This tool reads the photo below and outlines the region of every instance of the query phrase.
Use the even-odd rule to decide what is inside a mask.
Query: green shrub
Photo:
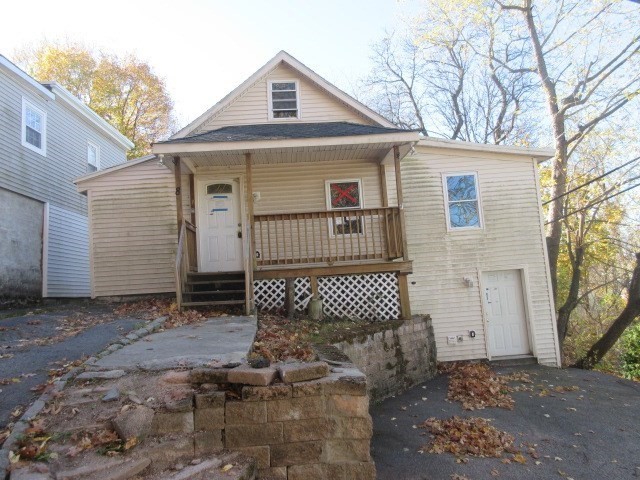
[[[625,378],[636,379],[640,379],[640,322],[636,322],[635,324],[629,327],[622,337],[623,353],[623,358],[622,371]]]

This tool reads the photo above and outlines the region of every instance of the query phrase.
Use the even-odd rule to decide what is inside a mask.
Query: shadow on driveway
[[[640,384],[605,374],[574,369],[557,369],[538,366],[495,368],[499,375],[523,370],[530,374],[533,381],[534,392],[514,392],[515,407],[512,411],[496,408],[473,411],[463,411],[459,403],[446,402],[448,383],[446,376],[439,376],[396,397],[388,399],[371,409],[374,425],[372,444],[372,454],[375,461],[379,480],[403,480],[408,479],[449,480],[453,478],[484,479],[539,479],[610,480],[640,478]],[[443,419],[453,416],[492,418],[494,427],[514,435],[517,448],[523,443],[535,444],[540,464],[526,454],[527,464],[502,464],[500,459],[468,457],[468,463],[456,463],[456,457],[447,453],[442,454],[418,453],[419,449],[430,442],[428,431],[412,427],[431,417]],[[580,387],[578,391],[538,396],[543,388],[549,389],[559,385]]]

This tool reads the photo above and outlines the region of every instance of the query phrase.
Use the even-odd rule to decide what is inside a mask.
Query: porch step
[[[188,274],[185,284],[185,288],[182,294],[182,305],[186,307],[214,306],[229,305],[237,305],[244,304],[246,299],[245,282],[245,276],[244,272],[192,272]]]
[[[223,279],[207,280],[201,280],[195,281],[191,280],[187,280],[186,285],[200,285],[223,284],[244,284],[244,278],[242,279],[229,279],[221,280]]]
[[[512,355],[514,356],[494,357],[490,362],[491,365],[497,367],[521,366],[528,365],[537,365],[537,358],[531,355]]]
[[[214,301],[192,302],[182,302],[182,306],[188,307],[197,306],[205,306],[228,305],[237,305],[244,304],[246,300],[242,299],[243,300],[236,300]]]
[[[211,295],[226,294],[235,294],[239,293],[244,294],[246,290],[242,289],[237,290],[209,290],[187,291],[182,293],[185,295]]]

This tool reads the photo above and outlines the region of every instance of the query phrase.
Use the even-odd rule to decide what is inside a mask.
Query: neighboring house
[[[87,208],[86,197],[76,191],[72,180],[83,174],[124,163],[126,159],[126,151],[133,146],[131,142],[61,86],[55,83],[39,83],[0,54],[0,296],[90,297],[90,279]]]
[[[77,190],[88,195],[92,242],[92,297],[175,292],[180,306],[240,303],[248,310],[280,308],[292,289],[297,309],[303,310],[314,293],[322,298],[325,313],[331,316],[388,319],[423,313],[432,315],[440,360],[505,357],[511,355],[534,355],[543,364],[560,364],[543,236],[536,163],[553,155],[548,151],[423,139],[416,132],[399,129],[331,84],[285,52],[281,52],[236,89],[169,140],[153,144],[154,155],[77,179]]]

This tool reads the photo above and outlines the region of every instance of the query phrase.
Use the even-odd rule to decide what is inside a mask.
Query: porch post
[[[399,146],[393,146],[397,196],[397,200],[399,211],[400,227],[402,235],[402,244],[403,260],[408,261],[408,252],[405,219],[403,201],[402,180],[401,176],[400,159]],[[411,309],[409,297],[407,273],[400,273],[398,276],[398,282],[401,319],[409,319],[411,316]]]
[[[247,293],[247,306],[246,304],[247,314],[250,314],[254,307],[253,280],[253,272],[256,267],[255,248],[254,211],[253,185],[252,174],[252,160],[251,153],[245,153],[246,173],[247,205],[247,212],[249,219],[249,230],[250,234],[249,245],[249,252],[247,252],[249,256],[249,271],[245,273],[246,278],[247,280],[245,285]]]
[[[189,176],[189,188],[190,208],[191,214],[190,216],[191,220],[190,220],[193,225],[196,226],[195,198],[195,181],[194,176],[192,172]]]
[[[401,176],[399,146],[393,146],[395,173],[396,180],[397,200],[399,211],[401,234],[402,232],[402,242],[403,260],[408,260],[408,256],[406,232],[405,219],[403,201],[402,181]]]
[[[181,160],[179,156],[173,157],[174,171],[175,192],[176,200],[177,218],[178,236],[179,236],[183,221],[183,208],[181,186],[182,177],[181,170]]]
[[[387,185],[386,167],[383,163],[379,165],[380,175],[381,188],[382,206],[386,208],[389,206]]]

